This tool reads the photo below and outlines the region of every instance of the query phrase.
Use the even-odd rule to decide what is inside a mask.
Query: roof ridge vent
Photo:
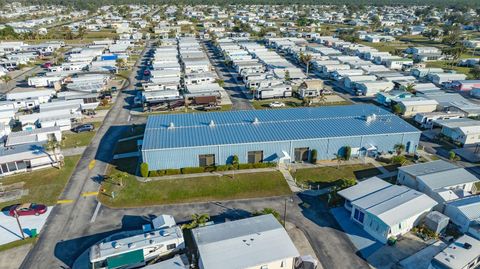
[[[209,127],[215,127],[215,123],[212,119],[209,124]]]
[[[256,117],[255,116],[253,123],[254,124],[259,124],[260,122],[258,118]]]
[[[168,129],[172,129],[176,127],[175,126],[173,122],[170,122],[168,128]]]

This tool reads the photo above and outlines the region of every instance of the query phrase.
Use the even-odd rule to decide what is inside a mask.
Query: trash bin
[[[32,229],[30,230],[31,236],[31,238],[36,238],[38,235],[37,229]]]

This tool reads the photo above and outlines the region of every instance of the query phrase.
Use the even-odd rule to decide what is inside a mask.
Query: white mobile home
[[[394,87],[394,83],[389,81],[368,81],[366,82],[358,82],[357,85],[357,91],[359,95],[370,96],[374,96],[379,92],[386,92],[391,91]]]
[[[352,220],[361,225],[365,231],[382,243],[385,244],[389,238],[400,236],[410,231],[414,226],[418,225],[426,214],[431,211],[437,203],[427,195],[404,186],[392,185],[376,177],[374,177],[363,181],[352,187],[343,190],[337,193],[345,199],[345,208],[350,211]]]
[[[438,105],[439,105],[437,101],[420,97],[412,97],[406,99],[398,100],[398,102],[397,102],[401,109],[401,114],[406,117],[410,117],[416,115],[417,113],[421,113],[432,112],[436,110]]]
[[[284,228],[273,215],[269,214],[213,225],[197,228],[192,230],[193,238],[198,251],[198,260],[200,269],[220,269],[229,268],[244,269],[257,268],[280,269],[294,269],[295,258],[299,257],[299,253]]]
[[[480,210],[476,210],[480,208],[480,195],[474,195],[451,201],[446,203],[444,210],[444,214],[449,217],[452,222],[459,228],[460,232],[464,233],[468,233],[480,240]]]

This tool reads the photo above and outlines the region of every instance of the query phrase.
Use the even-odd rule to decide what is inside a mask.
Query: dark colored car
[[[42,204],[30,203],[23,203],[25,204],[16,205],[11,207],[9,213],[10,216],[14,217],[15,215],[15,211],[17,212],[18,216],[24,216],[33,215],[38,216],[47,212],[47,208],[46,206]]]
[[[72,131],[78,133],[85,132],[89,132],[94,130],[94,128],[93,124],[84,124],[77,126],[72,129]]]

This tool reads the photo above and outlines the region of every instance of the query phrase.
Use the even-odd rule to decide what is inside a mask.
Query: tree
[[[345,146],[344,149],[344,158],[347,162],[350,159],[351,155],[351,147],[349,146]]]
[[[196,214],[196,213],[192,215],[192,220],[190,223],[182,225],[182,229],[193,229],[203,225],[209,221],[210,220],[210,216],[207,214]]]
[[[337,169],[341,168],[340,167],[341,161],[342,163],[343,157],[339,154],[334,154],[335,158],[333,160],[337,161]]]
[[[7,83],[13,79],[9,76],[7,75],[3,75],[5,76],[1,76],[0,79],[6,83]]]
[[[474,66],[474,67],[470,69],[469,73],[473,79],[480,79],[480,65],[478,65]]]
[[[397,155],[401,155],[402,153],[405,149],[405,145],[401,143],[398,143],[394,145],[394,148],[397,154]]]
[[[57,150],[60,146],[60,144],[57,140],[55,136],[54,135],[51,139],[50,138],[46,144],[44,144],[45,151],[52,151],[53,153],[54,158],[58,168],[60,169],[62,167],[62,163],[58,161]]]
[[[393,114],[398,115],[402,114],[402,107],[398,104],[396,104],[392,106],[392,110]]]
[[[140,172],[142,177],[148,177],[149,173],[149,170],[148,163],[141,163],[140,168]]]
[[[271,214],[281,223],[283,222],[281,218],[280,213],[274,209],[270,208],[265,208],[259,211],[254,212],[253,215],[257,216],[262,215],[266,215]]]
[[[310,64],[311,66],[311,61],[313,58],[314,57],[310,54],[304,54],[303,52],[301,53],[300,54],[300,60],[304,65],[305,63],[306,69],[306,75],[308,79]]]
[[[415,87],[416,85],[413,83],[409,83],[405,86],[405,90],[410,93],[415,94],[415,90],[416,92]]]
[[[231,163],[233,166],[237,166],[239,163],[239,159],[237,155],[233,155],[232,158]]]
[[[124,58],[120,58],[116,60],[116,66],[118,70],[122,69],[126,67],[126,59]]]
[[[403,165],[406,161],[406,157],[402,155],[398,155],[393,157],[392,156],[391,163],[394,164],[398,164]]]
[[[316,149],[312,149],[311,154],[311,163],[315,164],[317,161],[317,154],[318,154]]]
[[[285,81],[290,81],[291,79],[289,70],[286,70],[285,72],[285,76],[284,77]]]

